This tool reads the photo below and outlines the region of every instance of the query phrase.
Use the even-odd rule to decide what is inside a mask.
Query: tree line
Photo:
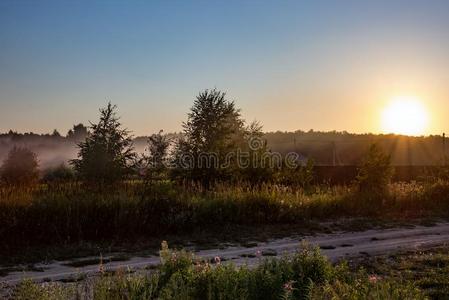
[[[197,96],[183,125],[183,132],[175,139],[165,135],[162,131],[148,137],[146,151],[140,155],[134,150],[132,134],[121,124],[116,105],[108,103],[106,107],[101,108],[98,122],[93,123],[87,128],[81,124],[74,126],[67,136],[78,141],[78,157],[69,161],[77,179],[90,183],[101,184],[110,184],[127,178],[138,177],[146,180],[165,179],[198,181],[205,185],[222,180],[266,181],[273,179],[274,171],[268,164],[263,164],[261,160],[269,158],[269,153],[266,142],[262,141],[262,126],[256,122],[247,124],[233,101],[229,100],[224,92],[214,89],[203,91]],[[2,177],[4,182],[27,182],[37,179],[36,172],[31,172],[33,176],[20,178],[8,175],[12,169],[19,170],[19,164],[29,160],[34,162],[22,168],[37,168],[36,156],[30,150],[14,147],[10,152],[2,168]],[[259,138],[262,142],[259,148],[251,148],[249,141],[254,138]],[[246,168],[241,167],[243,158],[251,163]],[[61,166],[59,172],[64,173]]]
[[[300,156],[295,159],[293,167],[287,167],[282,156],[279,164],[274,167],[266,161],[275,158],[275,154],[269,146],[267,140],[278,138],[282,133],[263,133],[261,124],[257,122],[248,123],[242,118],[240,110],[236,106],[234,101],[228,99],[225,92],[214,89],[200,92],[187,115],[187,119],[183,124],[183,132],[175,136],[165,134],[161,131],[148,137],[145,151],[142,155],[135,152],[132,133],[121,124],[116,105],[109,103],[100,110],[99,120],[87,127],[82,124],[75,125],[67,134],[67,138],[76,141],[78,150],[77,158],[70,160],[70,168],[62,166],[53,170],[48,179],[56,178],[77,179],[88,183],[101,184],[110,184],[128,178],[139,178],[147,181],[167,179],[180,181],[185,180],[197,181],[205,185],[219,181],[274,182],[299,185],[306,188],[312,181],[313,159],[304,159]],[[8,183],[16,182],[23,183],[38,181],[37,156],[29,149],[14,147],[7,156],[0,171],[1,179]],[[385,155],[379,146],[370,149],[384,168],[383,174],[388,182],[391,155]],[[295,148],[306,132],[297,132],[292,136]],[[315,135],[317,140],[328,135],[320,132],[307,132]],[[342,140],[351,134],[332,132]],[[253,147],[252,142],[258,142],[257,147]],[[226,164],[214,164],[217,160]],[[286,150],[276,154],[285,155]],[[59,137],[55,132],[51,137]],[[11,131],[8,135],[16,136]],[[251,163],[245,165],[244,160]],[[361,174],[360,178],[368,176]]]

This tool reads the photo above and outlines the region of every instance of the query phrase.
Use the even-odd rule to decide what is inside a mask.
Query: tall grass
[[[256,186],[241,184],[228,185],[218,184],[208,190],[194,184],[179,185],[168,181],[154,183],[150,185],[137,181],[127,181],[113,187],[93,188],[76,183],[44,184],[28,188],[0,187],[0,251],[4,252],[31,245],[70,243],[82,241],[95,241],[109,239],[134,239],[140,237],[156,237],[168,233],[183,233],[198,229],[206,230],[231,225],[294,224],[312,220],[320,220],[356,216],[412,216],[447,215],[449,211],[449,183],[441,181],[425,184],[394,184],[389,187],[389,193],[375,206],[365,199],[366,195],[359,193],[349,187],[318,186],[309,191],[271,184]]]

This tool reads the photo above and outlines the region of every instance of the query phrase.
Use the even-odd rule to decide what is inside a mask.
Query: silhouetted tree
[[[381,198],[387,194],[388,186],[392,178],[394,171],[390,161],[390,156],[384,153],[380,147],[376,144],[372,144],[369,149],[359,168],[356,181],[359,191],[369,196],[373,199],[382,200]]]
[[[26,185],[31,184],[37,182],[39,176],[38,163],[36,155],[28,149],[24,148],[14,147],[9,153],[0,170],[0,177],[2,181],[8,184],[15,185]]]
[[[164,136],[162,129],[159,133],[151,135],[148,139],[148,146],[145,153],[143,158],[144,162],[145,178],[148,179],[160,179],[165,177],[167,168],[168,158],[168,149],[170,145],[170,141],[165,134]]]
[[[90,132],[84,141],[78,144],[79,149],[78,158],[71,161],[71,162],[80,178],[91,183],[111,183],[120,180],[131,171],[132,165],[136,156],[132,146],[132,138],[127,130],[123,129],[116,114],[116,106],[108,103],[107,107],[100,109],[100,121],[96,124],[91,123]]]
[[[184,130],[183,139],[178,142],[175,159],[179,164],[180,160],[179,154],[192,162],[188,168],[184,165],[180,167],[185,171],[184,176],[191,179],[200,181],[206,184],[212,181],[224,179],[229,177],[232,167],[223,168],[219,165],[225,162],[227,155],[231,152],[235,151],[242,142],[244,135],[244,122],[241,118],[239,110],[235,106],[234,102],[225,99],[226,93],[214,89],[212,90],[205,90],[198,95],[188,116],[188,120],[183,124]],[[235,164],[235,157],[229,162],[231,166]]]
[[[76,125],[74,125],[73,128],[74,129],[70,129],[67,134],[67,138],[71,139],[78,142],[83,140],[87,137],[88,133],[88,128],[81,123]]]
[[[53,129],[55,130],[53,131],[51,136],[54,137],[61,137],[61,136],[57,129]]]
[[[274,175],[276,162],[274,161],[275,157],[272,156],[267,145],[267,143],[263,136],[262,126],[259,122],[255,121],[245,128],[245,137],[244,142],[240,147],[241,151],[239,156],[240,164],[239,173],[240,177],[239,180],[241,180],[253,183],[258,183],[272,180]],[[245,155],[240,154],[245,152]]]

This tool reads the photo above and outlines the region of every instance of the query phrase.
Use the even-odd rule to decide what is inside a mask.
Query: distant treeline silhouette
[[[391,155],[392,164],[398,166],[409,166],[436,165],[441,164],[442,160],[447,152],[443,154],[443,140],[442,136],[434,135],[423,137],[417,137],[389,134],[354,134],[346,132],[339,132],[335,131],[325,132],[309,130],[308,132],[299,130],[294,132],[266,132],[264,136],[271,150],[286,153],[293,151],[297,152],[306,157],[314,159],[315,165],[330,166],[347,166],[358,165],[364,154],[370,145],[374,143],[380,146],[387,154]]]
[[[240,110],[233,101],[226,98],[226,93],[213,89],[200,92],[187,116],[187,122],[182,123],[183,130],[179,133],[163,134],[169,140],[176,140],[177,150],[195,156],[197,152],[213,152],[223,156],[236,149],[245,150],[250,139],[256,138],[263,142],[264,151],[271,151],[281,155],[289,153],[297,153],[304,161],[313,160],[314,166],[357,166],[369,147],[373,144],[378,145],[382,151],[391,157],[391,165],[396,166],[425,166],[440,165],[446,155],[442,136],[415,137],[390,134],[357,134],[333,131],[327,132],[310,130],[306,131],[299,130],[292,132],[263,132],[261,123],[255,122],[249,124],[242,118]],[[6,133],[0,133],[0,161],[4,160],[8,152],[14,147],[28,148],[37,155],[41,168],[54,167],[76,158],[79,144],[84,142],[92,131],[94,123],[87,126],[80,123],[75,125],[64,135],[60,134],[56,129],[50,134],[18,133],[12,130]],[[145,152],[151,133],[147,136],[135,137],[130,134],[129,138],[134,152],[139,153]]]
[[[398,166],[419,166],[440,164],[443,158],[443,138],[439,136],[415,137],[397,135],[369,134],[357,134],[332,131],[328,132],[316,131],[303,131],[299,130],[294,132],[266,132],[262,138],[266,139],[268,148],[274,151],[282,153],[295,152],[306,158],[312,158],[317,166],[354,166],[359,164],[361,158],[371,144],[376,143],[387,153],[391,155],[392,164]],[[0,161],[5,158],[9,150],[16,146],[27,147],[38,155],[42,167],[47,167],[55,166],[68,161],[76,156],[76,143],[85,138],[85,127],[81,124],[77,124],[78,131],[70,130],[66,136],[62,136],[55,131],[51,134],[19,133],[11,131],[7,133],[0,134]],[[133,138],[134,146],[137,152],[143,152],[148,140],[147,135]],[[172,133],[167,136],[179,136],[179,133]]]

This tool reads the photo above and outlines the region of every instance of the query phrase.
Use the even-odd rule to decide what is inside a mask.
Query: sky
[[[202,89],[215,88],[226,91],[229,99],[234,100],[247,121],[259,120],[266,131],[333,130],[361,133],[382,131],[381,117],[383,109],[397,96],[417,98],[428,113],[430,119],[424,134],[438,134],[449,129],[449,1],[381,1],[351,1],[347,0],[321,1],[194,1],[46,1],[0,0],[0,133],[12,129],[22,132],[50,132],[57,128],[63,135],[74,123],[94,121],[98,118],[98,109],[110,101],[117,105],[124,124],[137,135],[148,135],[162,129],[166,132],[180,131],[195,97]]]

